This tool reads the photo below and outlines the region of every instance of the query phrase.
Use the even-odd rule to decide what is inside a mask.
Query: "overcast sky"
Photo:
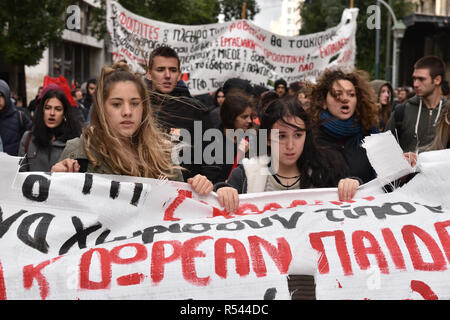
[[[262,28],[270,31],[270,25],[271,21],[276,20],[279,18],[281,11],[281,4],[282,0],[256,0],[260,8],[260,13],[256,15],[253,21],[256,25]]]

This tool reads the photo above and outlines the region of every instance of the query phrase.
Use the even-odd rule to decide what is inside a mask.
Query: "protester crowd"
[[[272,87],[265,87],[240,78],[227,79],[215,92],[192,97],[185,82],[181,78],[180,58],[172,48],[164,46],[154,50],[150,55],[146,76],[134,74],[124,61],[103,68],[100,76],[74,88],[68,97],[66,89],[55,83],[40,87],[36,97],[25,107],[20,99],[13,99],[8,84],[0,80],[0,149],[10,155],[23,157],[20,171],[39,171],[94,172],[156,178],[166,178],[190,183],[194,190],[204,194],[215,190],[222,205],[231,212],[237,210],[240,193],[327,187],[337,187],[340,200],[351,200],[359,185],[374,179],[376,175],[361,144],[365,136],[389,130],[394,134],[410,163],[414,166],[417,153],[423,151],[450,148],[450,108],[444,62],[436,56],[425,56],[416,62],[412,76],[413,88],[395,88],[387,81],[377,79],[370,81],[368,73],[362,70],[348,72],[338,69],[327,70],[314,82],[296,82],[288,84],[284,79],[277,79]],[[213,139],[221,140],[221,146],[214,149],[209,158],[204,156],[212,148],[205,137],[210,129],[217,129]],[[251,149],[251,138],[266,139],[264,149],[258,142],[256,151]],[[256,133],[266,131],[265,137]]]
[[[123,60],[103,68],[101,75],[70,91],[55,83],[40,87],[36,97],[27,106],[19,106],[20,101],[12,98],[8,84],[0,79],[0,150],[10,155],[23,157],[19,171],[86,172],[125,175],[187,182],[199,194],[217,193],[219,203],[231,214],[239,209],[239,194],[246,193],[314,188],[336,187],[339,200],[351,200],[359,186],[376,178],[376,174],[361,143],[366,136],[390,130],[397,139],[406,159],[414,166],[419,152],[450,148],[450,102],[444,62],[436,56],[424,56],[416,62],[412,76],[413,88],[395,88],[387,81],[377,79],[370,81],[368,73],[362,70],[347,71],[336,69],[325,70],[316,81],[288,83],[282,79],[277,79],[272,87],[262,86],[240,78],[227,79],[222,86],[213,92],[193,97],[181,77],[180,59],[172,48],[164,46],[154,50],[150,55],[145,76],[134,74]],[[308,292],[314,285],[310,278],[305,285],[297,285],[298,292]]]

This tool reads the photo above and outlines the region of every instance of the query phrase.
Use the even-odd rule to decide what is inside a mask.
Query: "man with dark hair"
[[[282,97],[286,94],[288,89],[287,86],[287,82],[283,79],[279,79],[275,81],[274,86],[275,91],[277,92],[280,97]]]
[[[195,163],[195,150],[194,146],[198,144],[202,145],[202,152],[204,146],[203,141],[193,141],[197,137],[203,137],[203,132],[212,127],[208,114],[208,108],[198,100],[192,97],[185,83],[181,80],[180,60],[176,51],[167,46],[162,46],[152,51],[150,55],[145,80],[150,91],[151,100],[154,111],[155,118],[172,137],[175,142],[180,139],[180,130],[184,129],[189,132],[191,139],[191,147],[189,151],[191,155],[190,163],[183,162],[179,165],[188,170],[183,170],[183,175],[185,180],[198,174],[204,174],[204,169],[203,158],[201,163]],[[201,121],[201,132],[194,134],[194,121]]]
[[[400,145],[404,152],[416,152],[419,147],[429,144],[433,140],[435,133],[435,127],[445,101],[442,95],[441,83],[445,80],[445,64],[439,57],[433,56],[425,56],[418,60],[414,65],[413,80],[413,84],[416,95],[409,99],[404,103],[397,105],[386,126],[386,130],[391,130],[396,137]]]
[[[86,94],[85,96],[80,102],[87,110],[89,112],[91,108],[94,98],[93,99],[95,93],[96,85],[97,82],[95,78],[92,78],[88,80],[86,86]]]

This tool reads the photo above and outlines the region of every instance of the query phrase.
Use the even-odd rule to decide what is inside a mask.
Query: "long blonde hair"
[[[419,149],[419,151],[426,151],[446,149],[448,142],[450,131],[450,100],[449,99],[441,110],[441,114],[438,121],[436,128],[435,136],[432,142],[426,146]]]
[[[174,176],[174,166],[172,162],[172,144],[169,137],[162,132],[157,126],[152,113],[148,94],[145,84],[140,76],[131,72],[127,64],[122,61],[110,66],[103,67],[94,96],[91,114],[90,123],[83,131],[83,139],[87,156],[94,168],[104,164],[108,166],[115,174],[154,178],[158,178],[162,175],[169,178]],[[136,133],[128,140],[121,137],[110,128],[105,112],[105,103],[114,84],[122,81],[132,81],[136,86],[142,101],[143,114],[140,126]],[[130,143],[135,152],[131,154],[123,150],[129,150]]]

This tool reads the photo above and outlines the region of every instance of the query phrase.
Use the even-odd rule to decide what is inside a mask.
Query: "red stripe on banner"
[[[0,260],[0,300],[6,300],[7,298],[6,292],[6,288],[4,279],[3,266]]]

